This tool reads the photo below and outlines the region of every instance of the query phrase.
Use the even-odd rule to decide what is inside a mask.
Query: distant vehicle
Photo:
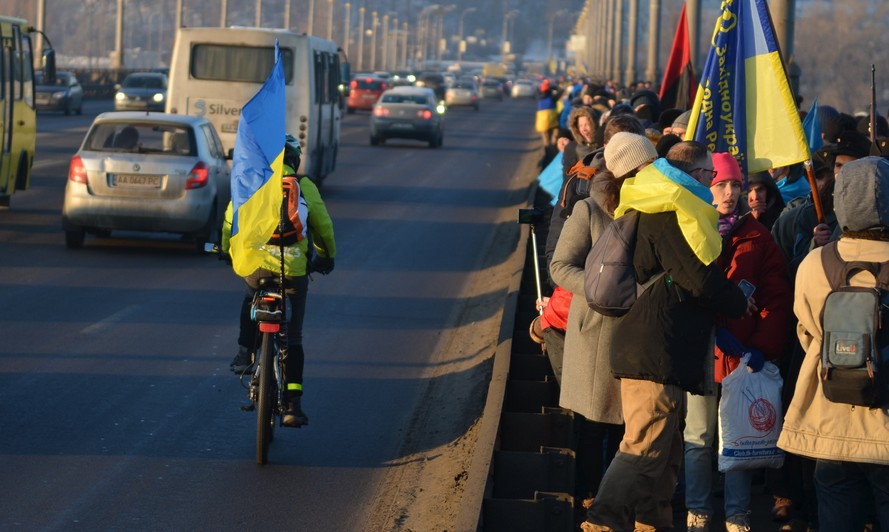
[[[299,139],[303,153],[298,174],[320,182],[335,169],[339,145],[343,97],[340,91],[341,75],[348,63],[341,63],[337,45],[333,41],[280,29],[231,27],[227,28],[179,28],[170,63],[170,84],[167,111],[204,117],[214,124],[226,152],[233,150],[241,109],[260,88],[274,67],[275,57],[275,41],[279,43],[284,73],[286,108],[284,112],[286,131]]]
[[[511,89],[511,98],[534,98],[537,91],[535,85],[531,80],[521,79],[520,80],[516,80]]]
[[[70,164],[62,212],[62,220],[66,244],[70,249],[83,246],[86,232],[106,236],[117,230],[176,233],[195,240],[199,249],[205,242],[218,240],[223,214],[230,199],[230,169],[217,132],[207,119],[193,116],[150,112],[106,112],[96,117]]]
[[[34,97],[34,65],[31,34],[32,28],[25,19],[0,16],[0,82],[0,148],[0,207],[8,207],[14,191],[28,189],[36,146],[37,120]],[[56,77],[55,53],[47,40],[41,59],[44,79],[52,80]]]
[[[370,144],[374,146],[384,143],[388,139],[393,138],[426,140],[431,148],[441,147],[443,140],[444,106],[439,103],[434,91],[428,88],[412,87],[395,87],[384,92],[374,107],[370,122]]]
[[[448,106],[467,106],[472,107],[475,111],[479,111],[479,95],[475,84],[470,81],[459,81],[446,89],[445,101]]]
[[[502,102],[504,95],[503,84],[495,79],[487,79],[482,82],[479,90],[480,96],[484,99],[496,99]]]
[[[350,83],[350,87],[349,96],[346,102],[347,112],[351,114],[358,110],[371,110],[379,97],[388,86],[387,81],[374,75],[357,75]]]
[[[83,88],[74,74],[70,72],[61,71],[56,74],[54,83],[48,83],[42,72],[35,73],[35,103],[38,111],[62,111],[66,116],[74,112],[78,115],[82,115],[83,97]]]
[[[115,111],[135,110],[164,111],[166,103],[168,80],[166,74],[158,72],[139,72],[128,74],[120,85],[116,86],[115,101]]]
[[[410,71],[396,71],[392,73],[392,77],[389,81],[391,82],[393,86],[408,85],[414,85],[417,79],[416,74]]]
[[[444,99],[447,85],[445,78],[441,73],[435,73],[425,72],[419,74],[415,83],[415,86],[429,88],[433,90],[438,99]]]

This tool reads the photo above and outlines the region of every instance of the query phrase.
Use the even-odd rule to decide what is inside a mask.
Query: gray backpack
[[[592,246],[586,258],[584,270],[584,291],[589,308],[605,316],[616,317],[626,315],[640,294],[664,274],[658,274],[643,285],[637,282],[633,261],[640,212],[631,210],[611,222]]]
[[[889,262],[875,263],[854,261],[846,262],[839,255],[835,241],[824,247],[821,255],[823,267],[831,288],[825,301],[821,316],[823,336],[821,362],[821,378],[823,391],[827,399],[833,402],[869,407],[879,407],[889,404]],[[860,271],[869,271],[877,281],[875,287],[861,287],[849,286],[849,277]]]

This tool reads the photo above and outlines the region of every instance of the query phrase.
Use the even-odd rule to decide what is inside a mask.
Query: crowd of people
[[[803,163],[746,175],[730,153],[711,153],[705,145],[684,139],[692,111],[662,107],[657,95],[645,83],[619,91],[614,83],[546,81],[540,86],[535,124],[548,159],[560,154],[562,183],[551,214],[545,252],[550,289],[537,305],[542,314],[531,323],[530,335],[544,347],[560,387],[559,406],[575,412],[578,526],[583,531],[668,530],[674,526],[674,513],[684,505],[687,530],[696,532],[725,529],[730,532],[750,530],[752,512],[770,512],[778,530],[862,531],[868,526],[889,530],[889,402],[867,407],[828,400],[820,388],[828,377],[822,363],[824,331],[819,320],[831,286],[822,263],[822,250],[837,254],[845,262],[889,263],[889,122],[879,115],[875,123],[877,142],[871,142],[870,117],[856,117],[822,104],[817,110],[823,146],[812,155],[813,191]],[[715,462],[721,381],[739,368],[756,373],[768,363],[777,366],[783,378],[783,428],[777,445],[786,452],[781,469],[739,469],[717,476]],[[609,317],[590,309],[584,293],[585,261],[593,245],[613,220],[633,210],[639,213],[632,267],[644,290],[625,316]],[[771,508],[752,507],[751,485],[762,482],[774,499]],[[850,285],[873,287],[879,280],[878,270],[847,272]],[[723,511],[714,510],[713,498],[721,491]],[[886,337],[873,344],[885,348]]]

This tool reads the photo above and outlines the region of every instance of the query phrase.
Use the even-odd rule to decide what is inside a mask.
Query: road
[[[513,260],[519,233],[515,210],[525,205],[540,153],[533,129],[534,104],[531,100],[486,103],[478,113],[456,109],[448,112],[444,148],[433,151],[421,143],[392,141],[377,149],[368,146],[367,113],[345,116],[337,169],[325,182],[321,190],[335,223],[338,252],[334,273],[311,281],[305,330],[307,359],[304,407],[311,419],[309,428],[277,430],[267,467],[254,463],[255,414],[240,411],[247,395],[227,367],[236,350],[237,316],[243,288],[229,267],[212,257],[196,255],[192,246],[168,235],[113,234],[105,239],[88,236],[83,250],[66,250],[59,220],[68,164],[94,114],[111,108],[110,102],[87,102],[83,117],[40,114],[35,173],[28,191],[15,193],[9,210],[0,211],[0,367],[0,529],[45,530],[444,530],[460,502],[460,480],[473,449],[472,431],[481,412],[509,279],[520,265]]]

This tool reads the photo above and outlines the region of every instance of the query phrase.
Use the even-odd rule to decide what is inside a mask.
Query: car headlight
[[[126,95],[125,94],[121,92],[117,92],[115,95],[115,100],[121,101],[126,99]]]
[[[56,91],[58,92],[53,92],[51,97],[55,100],[59,100],[65,97],[66,93],[63,91]]]
[[[153,101],[158,103],[163,101],[165,97],[166,96],[162,93],[155,93],[152,98]]]
[[[436,108],[436,111],[440,114],[444,114],[446,110],[446,105],[445,107],[444,103],[439,103]]]

